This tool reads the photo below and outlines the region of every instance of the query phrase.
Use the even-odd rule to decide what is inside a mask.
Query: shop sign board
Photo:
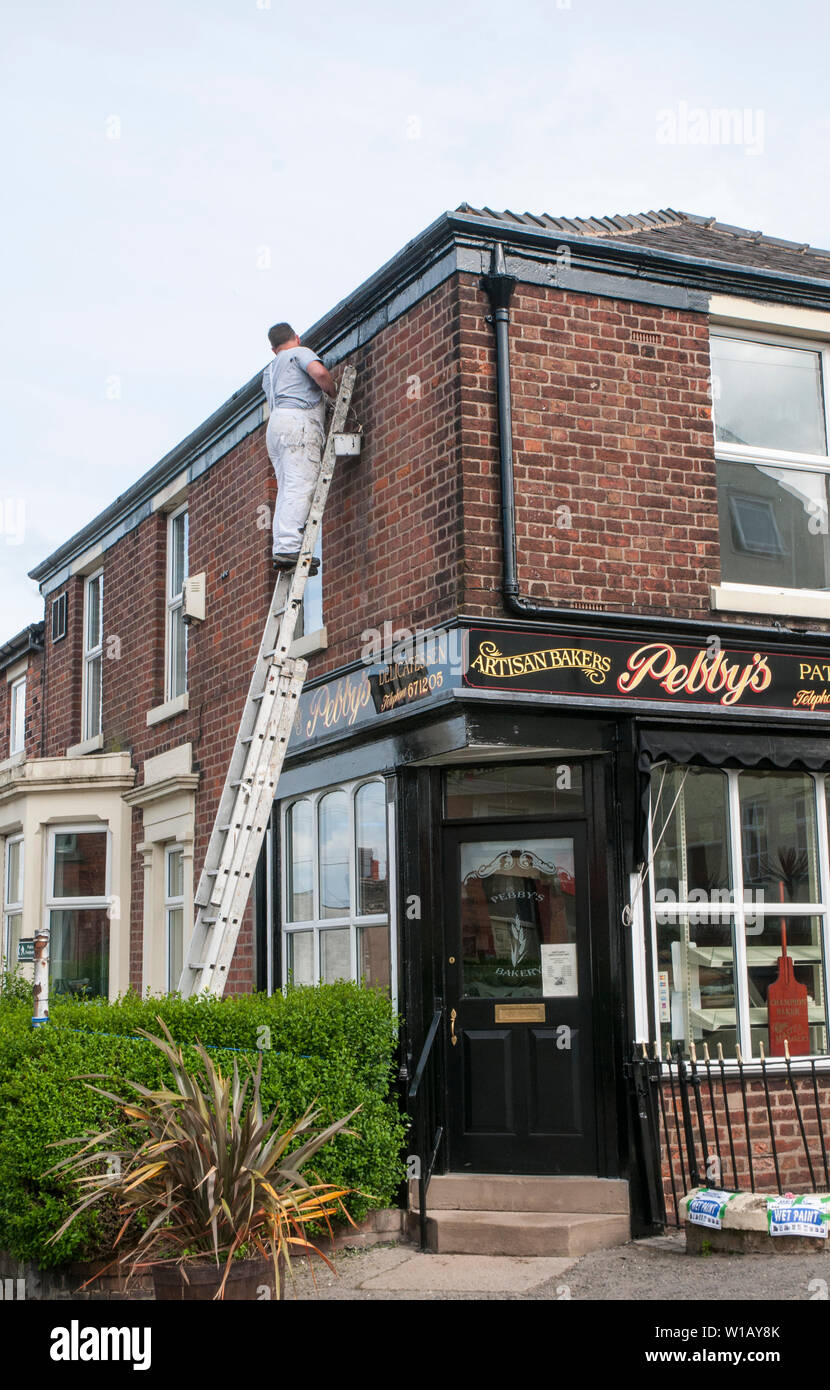
[[[813,715],[830,712],[830,661],[818,661],[787,653],[723,647],[717,637],[702,645],[679,644],[664,638],[636,642],[603,638],[579,640],[551,637],[551,633],[472,628],[469,633],[464,686],[501,691],[527,691],[569,696],[581,700],[598,698],[661,702],[670,706],[694,705],[717,709],[797,711]]]
[[[714,637],[704,644],[676,643],[660,636],[643,642],[606,638],[571,639],[540,630],[471,628],[419,634],[419,640],[404,644],[385,662],[375,661],[302,691],[289,751],[334,734],[346,734],[383,720],[395,712],[433,702],[455,687],[502,693],[525,692],[567,697],[581,704],[595,700],[664,704],[666,708],[780,712],[814,718],[830,712],[830,663],[787,653],[725,647]]]
[[[329,682],[304,690],[299,701],[290,748],[293,753],[304,743],[316,741],[332,733],[347,733],[364,727],[397,710],[422,704],[441,695],[460,679],[460,664],[450,659],[449,645],[442,634],[422,644],[415,643],[411,649],[385,663],[376,663],[348,672]]]

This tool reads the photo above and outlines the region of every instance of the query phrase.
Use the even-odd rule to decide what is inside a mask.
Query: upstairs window
[[[102,731],[102,663],[103,641],[103,570],[87,578],[85,586],[82,718],[82,741],[94,738]]]
[[[711,350],[722,580],[729,582],[776,588],[830,590],[830,512],[827,401],[828,348],[814,343],[746,335],[725,329],[712,335]]]
[[[10,688],[10,738],[9,751],[10,755],[25,751],[26,676],[13,681]]]
[[[185,506],[170,514],[168,521],[167,571],[166,592],[166,655],[165,700],[173,700],[187,691],[187,627],[184,622],[183,603],[183,583],[188,574],[188,514]]]
[[[313,554],[318,559],[320,567],[316,574],[308,577],[300,609],[300,615],[295,637],[309,636],[321,630],[324,626],[323,607],[323,593],[322,528],[321,524]]]

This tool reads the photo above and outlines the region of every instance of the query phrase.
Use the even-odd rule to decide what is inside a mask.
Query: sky
[[[830,247],[829,115],[825,100],[830,11],[825,0],[699,0],[693,5],[661,0],[418,0],[418,4],[267,0],[76,0],[75,4],[5,0],[0,82],[3,141],[2,300],[5,328],[0,345],[0,643],[43,615],[42,598],[26,573],[126,489],[268,361],[267,326],[288,319],[301,333],[439,215],[460,204],[583,217],[671,207],[818,246]],[[727,133],[708,113],[734,111]]]

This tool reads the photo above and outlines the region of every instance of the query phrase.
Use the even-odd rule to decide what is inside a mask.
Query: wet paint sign
[[[723,1216],[728,1204],[737,1194],[715,1189],[701,1189],[687,1204],[686,1219],[692,1224],[704,1226],[713,1229],[722,1229]]]

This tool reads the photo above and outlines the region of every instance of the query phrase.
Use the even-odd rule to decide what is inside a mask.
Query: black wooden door
[[[585,825],[582,821],[457,825],[445,831],[445,953],[449,1167],[455,1171],[584,1174],[597,1173],[597,1130],[594,1102],[589,915]]]

